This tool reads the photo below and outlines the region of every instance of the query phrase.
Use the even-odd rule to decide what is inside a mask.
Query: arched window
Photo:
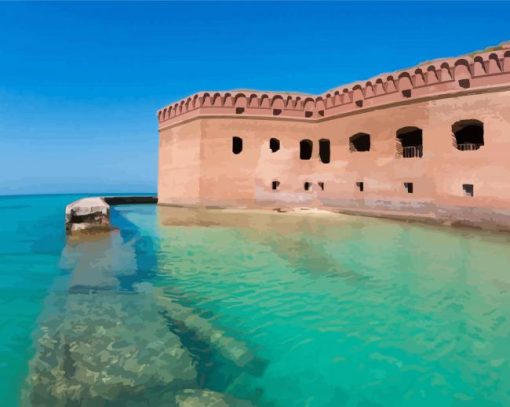
[[[232,150],[233,154],[240,154],[243,148],[243,142],[242,138],[235,136],[232,139]]]
[[[300,159],[303,160],[310,160],[312,156],[313,145],[312,141],[308,139],[305,139],[300,141]]]
[[[325,139],[321,139],[320,141],[319,139],[319,154],[320,160],[324,163],[329,163],[330,161],[330,140]]]
[[[269,144],[269,146],[271,150],[273,153],[279,150],[280,148],[280,143],[279,139],[275,138],[271,138]]]
[[[463,120],[457,122],[452,125],[453,141],[454,147],[462,151],[478,150],[482,146],[484,145],[484,130],[483,123],[477,120]]]
[[[359,152],[370,151],[371,144],[370,139],[370,135],[366,133],[357,133],[349,138],[350,150],[352,152]]]
[[[400,129],[396,131],[397,145],[397,156],[405,158],[414,158],[416,157],[421,158],[423,155],[423,143],[422,130],[416,127],[405,127]]]

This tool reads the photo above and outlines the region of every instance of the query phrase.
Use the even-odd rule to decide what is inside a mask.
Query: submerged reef
[[[220,330],[216,329],[210,322],[202,318],[187,307],[183,306],[164,295],[164,290],[156,290],[156,299],[158,303],[172,319],[179,321],[188,329],[194,332],[197,338],[209,344],[220,352],[222,356],[231,361],[236,365],[241,367],[245,366],[254,361],[253,356],[245,344],[230,337]]]
[[[205,406],[216,407],[227,407],[231,406],[242,407],[249,407],[253,405],[251,403],[243,400],[239,400],[227,395],[213,391],[192,389],[187,389],[177,393],[175,399],[178,407],[201,407]]]
[[[194,310],[166,297],[165,291],[153,289],[150,283],[134,284],[132,290],[121,290],[117,279],[136,274],[136,256],[133,242],[124,243],[119,233],[114,232],[94,240],[73,241],[63,251],[62,265],[71,272],[61,280],[46,300],[45,311],[40,318],[36,340],[36,352],[30,364],[30,369],[22,397],[24,405],[37,406],[170,406],[190,407],[197,406],[251,406],[250,402],[238,400],[226,394],[202,388],[199,378],[197,357],[171,328],[171,323],[178,322],[202,341],[239,367],[252,362],[253,358],[245,344],[227,336],[198,315]]]
[[[79,401],[90,405],[102,401],[139,400],[149,402],[146,398],[149,393],[159,398],[177,390],[195,386],[197,375],[192,356],[183,346],[179,338],[167,329],[158,313],[146,296],[125,294],[112,295],[103,291],[92,294],[73,294],[68,297],[62,317],[47,321],[41,328],[41,335],[37,341],[38,351],[32,363],[32,371],[29,379],[32,385],[31,402],[36,405],[64,405],[69,401]]]

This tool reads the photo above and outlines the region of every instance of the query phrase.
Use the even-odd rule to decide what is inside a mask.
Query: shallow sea
[[[168,298],[177,312],[188,312],[201,322],[198,335],[187,325],[169,326],[194,358],[199,386],[251,401],[258,406],[349,406],[370,407],[405,406],[510,406],[510,235],[341,215],[255,213],[216,210],[202,211],[144,205],[115,207],[112,216],[120,243],[100,243],[92,247],[66,245],[64,230],[64,207],[77,196],[0,197],[1,234],[0,239],[0,391],[3,406],[18,405],[42,325],[47,322],[57,295],[68,295],[63,287],[95,285],[109,293],[150,291],[159,302]],[[111,259],[102,263],[102,272],[88,272],[87,265],[94,265],[94,256]],[[103,301],[86,305],[91,312],[102,313]],[[213,342],[204,339],[204,331],[220,333]],[[106,294],[124,303],[128,297]],[[128,317],[139,323],[141,317],[134,312]],[[154,323],[147,321],[146,329],[156,329]],[[70,262],[80,256],[88,261]],[[242,349],[242,361],[234,350]],[[111,275],[105,267],[116,268]]]

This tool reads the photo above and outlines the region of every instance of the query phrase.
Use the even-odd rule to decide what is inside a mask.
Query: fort
[[[159,127],[158,201],[163,205],[240,207],[307,207],[330,208],[341,212],[437,221],[449,224],[462,224],[510,230],[510,42],[490,49],[456,58],[436,60],[408,69],[337,88],[317,96],[297,93],[244,91],[216,92],[201,92],[157,111]]]

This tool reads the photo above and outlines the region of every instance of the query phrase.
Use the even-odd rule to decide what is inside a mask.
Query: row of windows
[[[474,197],[474,188],[473,184],[462,184],[462,191],[465,196]],[[414,194],[414,183],[410,182],[404,182],[403,187],[404,191],[410,194]],[[365,188],[365,182],[356,182],[355,185],[356,189],[360,191],[360,192],[364,192]],[[303,185],[304,191],[312,191],[312,182],[306,181]],[[276,191],[279,190],[280,185],[280,181],[272,181],[272,190]],[[325,190],[325,182],[318,182],[317,184],[321,191]]]
[[[477,150],[484,145],[484,132],[483,123],[477,120],[463,120],[452,124],[453,147],[461,151],[466,151]],[[396,131],[397,152],[397,156],[404,158],[419,158],[423,157],[423,133],[422,129],[415,127],[404,127]],[[357,133],[349,138],[349,147],[351,152],[363,152],[370,151],[371,147],[371,138],[370,134],[364,133]],[[307,138],[300,141],[300,159],[305,160],[311,160],[313,151],[313,142]],[[330,163],[330,140],[322,138],[319,142],[319,154],[320,160],[324,163]],[[243,148],[243,140],[239,137],[233,137],[232,146],[232,151],[235,155],[241,153]],[[280,141],[276,138],[271,138],[269,144],[270,149],[274,153],[280,149]]]
[[[321,139],[319,142],[319,154],[320,160],[324,163],[330,163],[330,140],[325,139]],[[300,159],[305,160],[310,160],[312,156],[313,148],[313,142],[310,140],[300,140]]]

